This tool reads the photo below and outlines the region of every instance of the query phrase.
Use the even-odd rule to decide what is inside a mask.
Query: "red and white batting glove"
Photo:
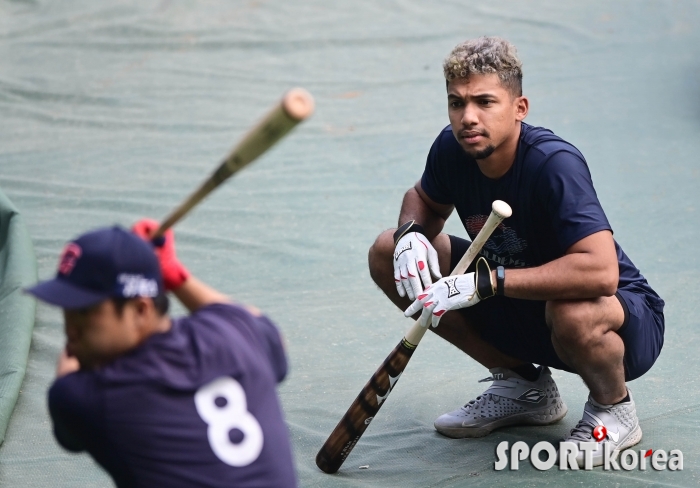
[[[190,275],[189,271],[180,263],[176,256],[174,238],[174,234],[171,229],[166,231],[161,242],[153,243],[151,237],[159,227],[159,223],[150,219],[143,219],[135,223],[131,231],[138,236],[154,245],[154,251],[159,261],[164,283],[165,289],[170,291],[179,288],[187,279]]]
[[[472,306],[496,294],[496,289],[492,282],[492,276],[490,268],[485,259],[482,257],[477,261],[476,272],[442,278],[433,285],[426,288],[425,292],[419,295],[404,313],[407,318],[422,309],[422,313],[419,319],[420,324],[425,328],[431,323],[432,327],[437,327],[443,314],[448,311]]]
[[[394,259],[394,276],[398,294],[402,297],[407,296],[412,300],[423,292],[423,288],[432,284],[431,275],[437,279],[441,278],[437,253],[426,236],[417,232],[409,232],[399,239],[395,246]]]

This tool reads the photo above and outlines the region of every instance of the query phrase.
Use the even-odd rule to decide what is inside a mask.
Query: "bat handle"
[[[174,211],[161,223],[156,231],[151,238],[151,241],[155,242],[162,238],[165,232],[181,219],[198,203],[202,200],[220,184],[220,180],[212,178],[203,183],[189,198],[188,200],[181,205]]]
[[[407,332],[404,337],[407,342],[414,346],[418,345],[427,331],[429,327],[423,327],[418,320],[416,321]]]

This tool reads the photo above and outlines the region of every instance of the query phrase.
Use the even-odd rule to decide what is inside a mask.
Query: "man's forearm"
[[[421,197],[415,188],[410,188],[404,196],[397,227],[411,220],[413,220],[424,227],[427,237],[431,240],[435,238],[442,230],[445,224],[446,219],[431,209]]]
[[[522,269],[506,269],[504,287],[504,293],[507,297],[534,300],[545,300],[584,299],[613,295],[617,288],[619,277],[617,268],[612,270],[595,262],[595,257],[584,253],[572,253],[539,267]],[[494,269],[493,274],[493,283],[496,283],[496,273]]]
[[[192,312],[204,306],[215,303],[232,303],[229,298],[193,276],[189,276],[184,283],[173,292],[180,302],[191,312]]]

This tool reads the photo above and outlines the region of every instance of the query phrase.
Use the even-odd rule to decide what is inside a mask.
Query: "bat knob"
[[[160,235],[151,239],[151,242],[153,246],[158,247],[162,247],[165,243],[165,237],[164,235]]]
[[[315,103],[313,98],[309,92],[302,88],[294,88],[285,94],[282,103],[284,110],[292,119],[299,121],[306,119],[314,112]]]
[[[492,211],[496,214],[503,219],[510,217],[512,214],[512,210],[510,206],[505,202],[500,200],[495,200],[492,205]]]

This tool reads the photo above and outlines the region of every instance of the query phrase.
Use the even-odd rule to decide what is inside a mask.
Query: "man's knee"
[[[368,254],[368,260],[370,275],[375,283],[379,284],[382,279],[387,272],[391,273],[393,278],[393,267],[392,262],[394,249],[393,234],[396,229],[390,229],[381,233],[370,248]]]
[[[600,324],[596,323],[596,316],[595,309],[598,299],[591,300],[553,300],[547,302],[545,315],[547,325],[561,345],[581,347],[585,348],[595,341],[600,332]]]

